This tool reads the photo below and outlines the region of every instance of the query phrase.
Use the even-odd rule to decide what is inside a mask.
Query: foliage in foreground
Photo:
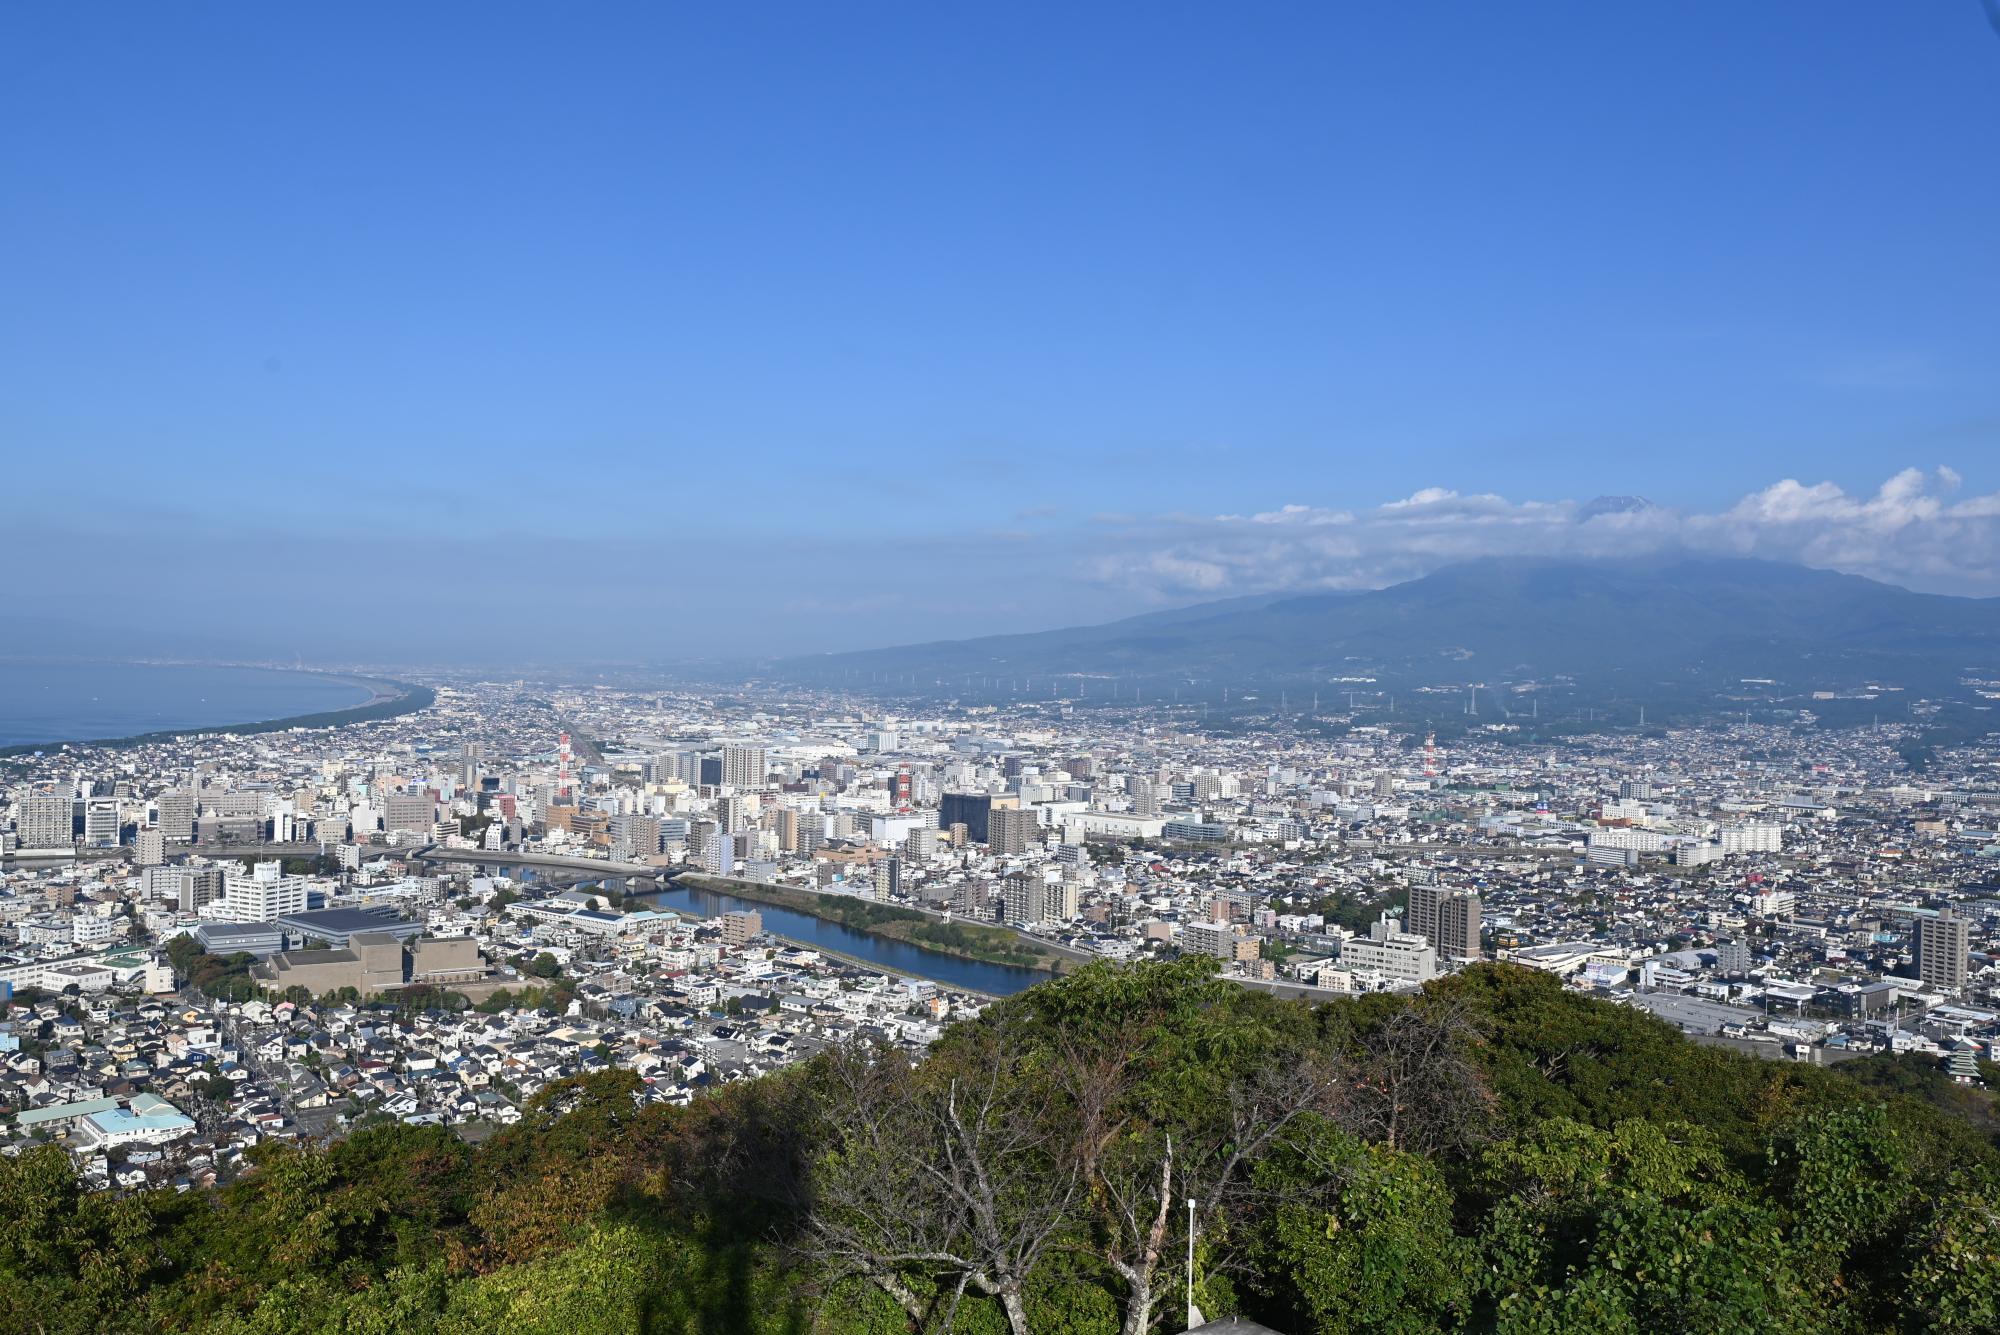
[[[0,1163],[0,1331],[511,1332],[1098,1332],[1178,1329],[1188,1198],[1198,1202],[1197,1295],[1208,1313],[1239,1310],[1286,1331],[1979,1331],[2000,1323],[2000,1163],[1986,1135],[1919,1099],[1875,1090],[1832,1069],[1765,1063],[1690,1043],[1645,1015],[1568,995],[1543,975],[1482,966],[1410,998],[1373,997],[1310,1009],[1209,977],[1200,962],[1088,968],[1026,992],[956,1030],[922,1063],[855,1049],[676,1108],[635,1104],[636,1078],[614,1070],[545,1089],[522,1122],[471,1148],[442,1128],[379,1126],[328,1148],[260,1147],[254,1171],[216,1192],[82,1195],[57,1149]]]

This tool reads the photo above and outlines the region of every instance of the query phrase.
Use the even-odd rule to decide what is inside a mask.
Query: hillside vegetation
[[[1689,1043],[1650,1017],[1566,993],[1546,976],[1482,965],[1411,998],[1371,997],[1314,1008],[1235,986],[1192,962],[1080,969],[990,1008],[915,1063],[857,1046],[677,1109],[636,1103],[636,1077],[613,1071],[546,1088],[522,1122],[471,1148],[441,1128],[378,1127],[329,1148],[260,1147],[254,1172],[215,1192],[80,1196],[62,1152],[45,1148],[0,1166],[0,1331],[464,1332],[1127,1332],[1179,1330],[1187,1205],[1198,1203],[1197,1298],[1208,1315],[1242,1311],[1286,1332],[1479,1330],[1627,1332],[1993,1330],[2000,1319],[2000,1163],[1986,1135],[1927,1102],[1820,1068],[1759,1061]]]

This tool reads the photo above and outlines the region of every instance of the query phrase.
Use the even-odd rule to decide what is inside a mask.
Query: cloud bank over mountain
[[[1153,521],[1104,516],[1102,548],[1084,562],[1089,578],[1159,601],[1273,590],[1345,590],[1383,587],[1461,560],[1505,556],[1593,558],[1657,555],[1722,555],[1766,558],[1856,574],[1921,590],[1976,595],[2000,595],[2000,493],[1958,498],[1960,476],[1948,466],[1903,469],[1869,494],[1852,494],[1835,483],[1783,479],[1714,512],[1679,511],[1630,496],[1538,502],[1431,487],[1367,510],[1339,509],[1296,503],[1254,514],[1172,515]]]

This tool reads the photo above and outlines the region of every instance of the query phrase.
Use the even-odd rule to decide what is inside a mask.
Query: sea
[[[158,731],[194,729],[264,721],[355,707],[369,701],[377,689],[360,679],[311,672],[242,667],[169,665],[91,661],[0,661],[0,747],[120,738]]]

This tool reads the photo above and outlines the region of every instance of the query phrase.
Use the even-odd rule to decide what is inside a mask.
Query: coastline
[[[73,747],[119,749],[202,735],[250,735],[301,728],[321,728],[391,718],[417,712],[435,702],[435,691],[429,687],[360,674],[297,668],[273,668],[260,664],[215,664],[207,666],[294,672],[355,683],[370,690],[369,698],[349,707],[237,723],[188,726],[114,737],[57,739],[0,746],[0,760]],[[125,660],[136,666],[153,666],[142,660]]]
[[[1033,962],[1015,959],[993,958],[893,929],[902,924],[918,925],[924,919],[942,923],[944,919],[898,905],[872,904],[875,908],[889,909],[918,916],[870,924],[852,923],[825,909],[829,902],[869,902],[790,886],[778,886],[699,873],[682,873],[668,878],[670,883],[781,907],[927,952],[975,963],[1024,969],[1056,976],[1064,964],[1080,964],[1048,946],[1009,929],[990,924],[955,922],[951,925],[982,932],[1002,933],[1020,947],[1036,952]]]

